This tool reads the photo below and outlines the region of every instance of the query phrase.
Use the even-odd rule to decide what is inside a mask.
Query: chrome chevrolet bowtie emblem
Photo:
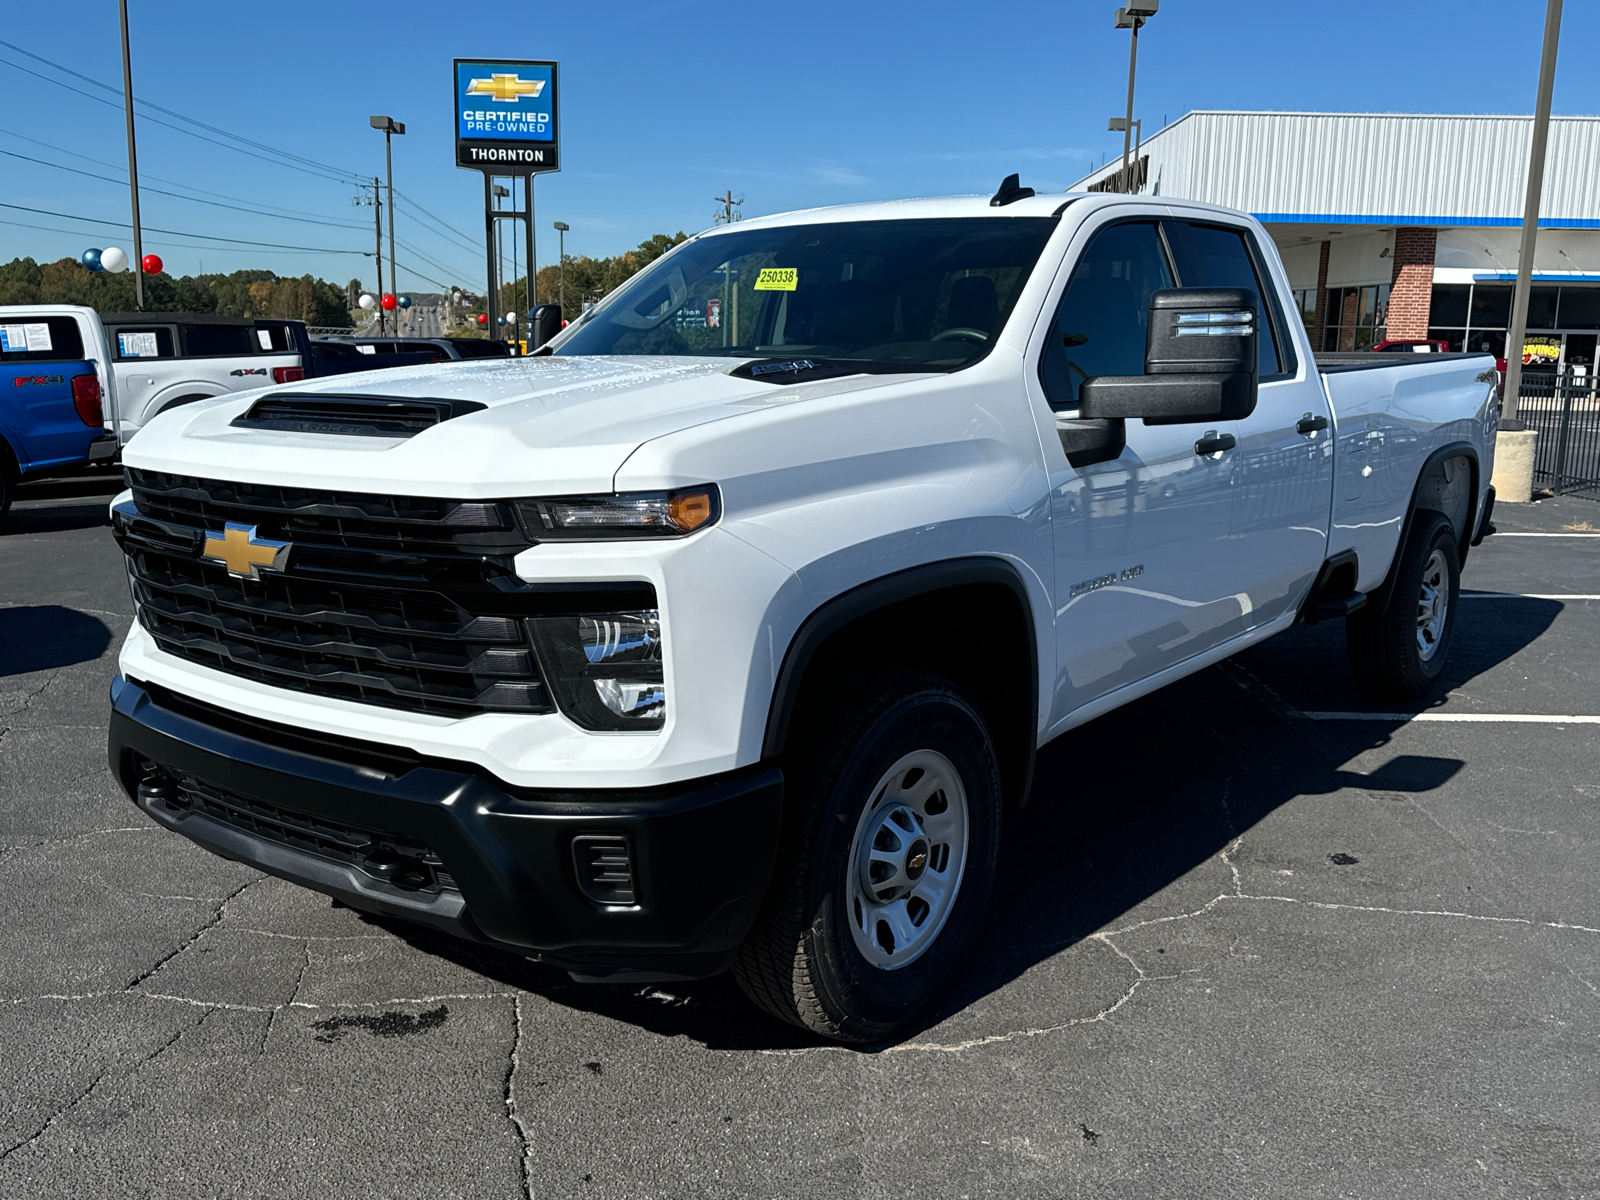
[[[492,73],[489,79],[473,78],[466,91],[470,95],[488,95],[498,102],[518,103],[523,96],[539,97],[545,85],[545,80],[524,80],[514,73]]]
[[[227,521],[222,533],[206,532],[201,559],[225,566],[230,575],[240,578],[260,579],[262,570],[283,571],[292,543],[257,537],[257,526]]]

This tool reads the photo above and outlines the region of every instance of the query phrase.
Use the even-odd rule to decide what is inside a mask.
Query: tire
[[[1001,811],[1001,786],[993,742],[974,705],[946,680],[923,672],[884,666],[824,685],[829,709],[814,704],[788,758],[784,843],[777,859],[790,873],[775,877],[766,902],[732,969],[747,997],[770,1014],[836,1040],[861,1044],[889,1040],[928,1012],[961,963],[982,917],[994,879]]]
[[[1358,683],[1373,696],[1386,699],[1417,699],[1429,693],[1443,672],[1449,652],[1459,601],[1460,566],[1457,536],[1449,519],[1443,514],[1425,509],[1418,512],[1396,569],[1387,607],[1378,612],[1373,605],[1354,613],[1346,622],[1347,655]]]
[[[18,480],[18,476],[8,446],[0,440],[0,526],[4,523],[6,516],[14,498]]]

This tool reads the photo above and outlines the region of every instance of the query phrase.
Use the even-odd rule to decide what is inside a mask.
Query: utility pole
[[[377,298],[379,302],[377,309],[380,336],[384,336],[385,330],[384,310],[381,301],[384,291],[383,287],[382,228],[382,202],[380,188],[380,182],[377,177],[373,177],[372,186],[372,198],[370,203],[374,209],[375,227],[375,258],[377,278]]]
[[[142,236],[138,186],[129,28],[127,0],[119,0],[124,87],[124,101],[131,197],[133,246],[133,262],[136,310],[144,310]]]
[[[1114,17],[1114,28],[1127,28],[1131,30],[1129,68],[1126,109],[1123,127],[1124,137],[1121,178],[1123,190],[1127,188],[1129,158],[1132,138],[1137,45],[1139,31],[1146,20],[1157,12],[1159,0],[1133,0],[1125,6],[1116,10]]]
[[[722,207],[720,211],[714,213],[714,224],[731,224],[741,219],[742,214],[734,211],[744,203],[744,196],[734,197],[729,188],[723,196],[712,197]]]
[[[389,209],[389,249],[391,286],[398,298],[398,278],[395,257],[395,213],[392,180],[392,136],[405,134],[405,125],[385,115],[374,115],[369,118],[370,127],[383,131],[385,135],[386,168],[387,176],[387,197]],[[396,307],[396,331],[398,331],[400,309]]]
[[[1525,207],[1513,304],[1512,319],[1506,346],[1507,367],[1502,405],[1501,428],[1520,429],[1520,423],[1515,423],[1519,404],[1526,328],[1536,243],[1562,8],[1562,0],[1548,0],[1526,191]]]

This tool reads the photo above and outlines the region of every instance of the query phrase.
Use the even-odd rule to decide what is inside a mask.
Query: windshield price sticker
[[[760,271],[753,290],[795,291],[797,287],[798,268],[765,268]]]
[[[120,355],[125,358],[160,357],[155,332],[135,332],[133,333],[119,333],[118,338]]]
[[[0,326],[0,351],[17,352],[47,352],[53,349],[48,323],[15,324]]]

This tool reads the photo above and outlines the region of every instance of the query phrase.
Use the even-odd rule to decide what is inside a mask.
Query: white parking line
[[[1499,537],[1562,537],[1585,538],[1600,538],[1600,532],[1499,532],[1492,536]]]
[[[1461,592],[1459,598],[1463,600],[1472,599],[1530,599],[1568,601],[1589,601],[1600,600],[1600,594],[1543,594],[1492,592]]]
[[[1600,715],[1493,714],[1428,712],[1418,714],[1339,712],[1305,712],[1304,716],[1312,720],[1331,721],[1363,721],[1489,723],[1586,724],[1600,724]]]

